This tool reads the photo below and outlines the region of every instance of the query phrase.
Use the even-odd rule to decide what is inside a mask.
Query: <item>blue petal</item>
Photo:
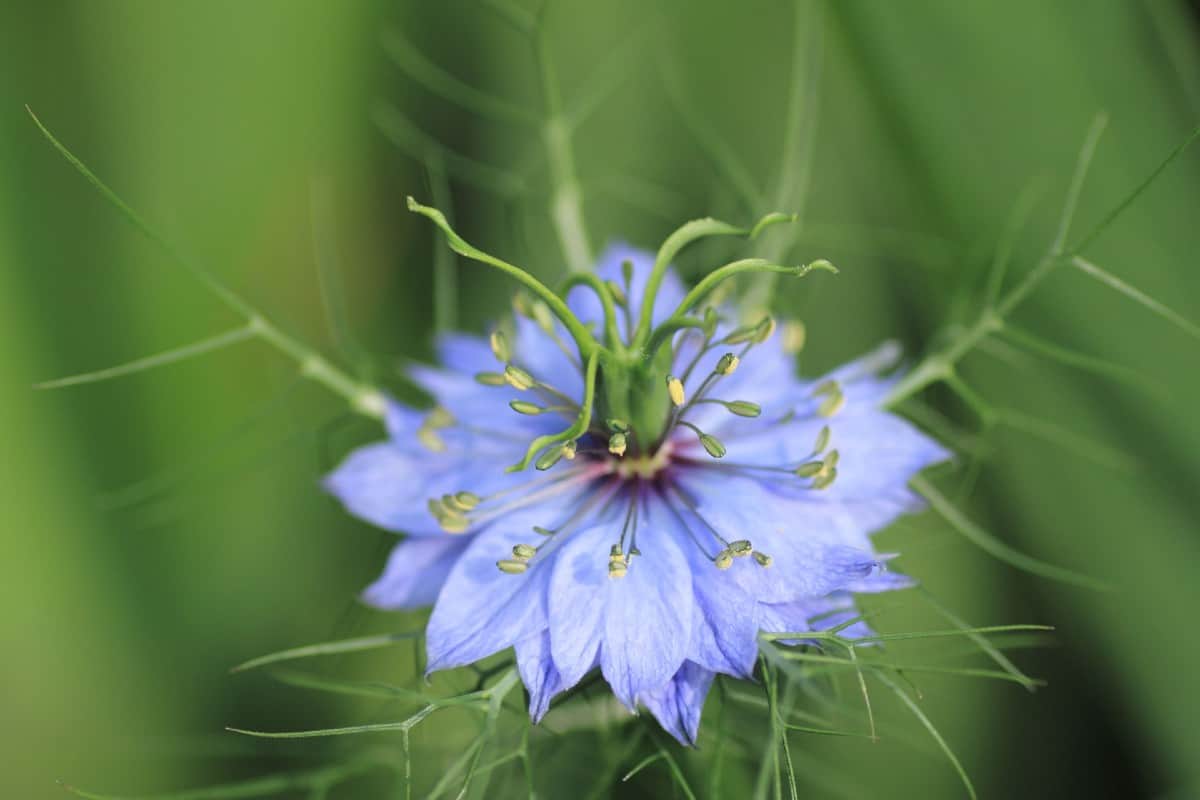
[[[755,618],[756,601],[728,571],[718,570],[683,530],[677,536],[688,558],[692,572],[696,611],[693,621],[693,636],[688,651],[688,659],[710,670],[746,678],[750,677],[758,655],[757,626]]]
[[[445,368],[469,375],[484,371],[496,371],[500,366],[491,350],[490,343],[482,337],[460,333],[440,333],[437,338],[435,344],[438,360]]]
[[[617,698],[633,711],[639,693],[663,685],[683,664],[690,641],[695,610],[691,570],[674,536],[667,534],[670,523],[666,510],[649,502],[638,544],[643,555],[634,559],[626,577],[609,581],[605,603],[604,641],[600,655],[601,670]],[[605,540],[596,554],[601,563],[605,563]]]
[[[429,499],[467,489],[483,495],[510,487],[527,480],[528,476],[504,472],[504,467],[518,458],[512,449],[499,449],[486,438],[450,429],[437,432],[447,441],[446,452],[434,453],[417,446],[404,448],[391,441],[367,445],[351,452],[323,482],[324,488],[338,498],[352,514],[386,530],[422,536],[441,536],[445,534],[427,508]]]
[[[783,602],[802,597],[820,596],[867,576],[881,567],[880,560],[865,547],[847,546],[840,532],[829,527],[825,518],[797,516],[796,509],[780,502],[753,480],[719,475],[708,469],[700,478],[693,471],[681,476],[681,483],[698,500],[697,513],[728,540],[749,539],[756,549],[771,556],[774,562],[768,567],[761,566],[751,558],[737,558],[725,575],[731,576],[743,590],[759,602]],[[704,523],[685,509],[680,511],[699,535],[707,532]],[[719,548],[713,544],[711,555]]]
[[[549,590],[551,651],[554,663],[566,688],[573,686],[597,663],[604,632],[605,601],[609,581],[605,559],[609,545],[619,537],[619,527],[615,525],[601,526],[574,533],[558,551]]]
[[[442,536],[433,536],[408,539],[398,544],[392,551],[382,575],[363,592],[362,600],[375,607],[386,610],[410,609],[433,605],[453,565],[465,549],[470,539],[446,534]]]
[[[639,699],[667,731],[684,746],[695,746],[704,703],[715,673],[687,660],[677,673],[662,687],[642,694]]]
[[[550,636],[548,631],[543,631],[516,642],[515,649],[518,670],[530,697],[529,713],[533,722],[538,723],[548,710],[552,698],[564,689],[564,684],[555,666],[551,655]]]
[[[619,539],[619,521],[602,524],[573,534],[560,553],[551,583],[550,616],[552,655],[566,687],[573,685],[592,667],[598,655],[602,672],[617,698],[632,710],[639,693],[662,685],[680,668],[691,642],[694,608],[691,571],[662,510],[651,503],[642,521],[639,545],[643,555],[634,558],[625,577],[611,580],[607,573],[609,547]]]
[[[547,508],[515,512],[473,537],[470,545],[454,566],[437,599],[427,630],[428,672],[469,664],[498,652],[547,628],[546,597],[552,560],[535,559],[525,574],[513,575],[500,572],[496,565],[497,560],[508,558],[514,545],[528,542],[537,535],[531,532],[532,525],[545,524]]]
[[[388,399],[385,417],[385,427],[390,437],[395,441],[399,442],[412,441],[424,419],[425,413]]]
[[[439,535],[443,533],[424,507],[428,497],[419,462],[391,442],[380,442],[359,448],[348,455],[335,471],[324,479],[323,487],[338,498],[352,514],[387,530],[425,535]]]

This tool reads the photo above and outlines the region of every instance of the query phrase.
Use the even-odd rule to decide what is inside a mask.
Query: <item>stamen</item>
[[[433,453],[443,453],[447,448],[446,443],[433,429],[423,426],[417,430],[416,436],[419,443]]]
[[[479,372],[473,378],[482,385],[493,387],[505,386],[506,381],[505,374],[493,372]]]
[[[776,322],[773,317],[767,315],[758,325],[752,340],[753,343],[760,344],[768,340],[774,333],[776,329]]]
[[[454,424],[455,420],[451,412],[443,406],[437,406],[428,413],[422,424],[432,429],[440,429],[449,427]]]
[[[710,456],[718,459],[724,457],[727,451],[724,445],[715,437],[702,431],[696,426],[688,421],[680,420],[677,424],[687,427],[696,433],[701,444]]]
[[[732,541],[728,549],[734,557],[742,557],[749,556],[753,551],[752,543],[747,539]]]
[[[765,568],[770,567],[773,562],[772,557],[759,551],[754,551],[753,556],[754,560],[761,566]]]
[[[702,399],[695,402],[701,404],[705,403],[722,405],[732,413],[738,416],[750,418],[756,418],[761,415],[761,407],[757,404],[747,401],[725,401],[717,399]]]
[[[667,390],[673,405],[677,407],[683,406],[685,402],[685,394],[683,384],[679,379],[672,375],[668,375],[666,379]]]
[[[823,417],[831,417],[841,410],[845,403],[845,397],[839,383],[833,379],[821,384],[813,390],[812,397],[824,397],[816,412]]]
[[[725,570],[730,568],[736,556],[744,555],[743,548],[748,552],[753,548],[747,540],[739,540],[732,543],[726,540],[709,521],[700,514],[694,502],[682,491],[678,485],[672,484],[670,488],[674,494],[722,545],[723,549],[710,559],[718,569]],[[694,542],[708,558],[707,553],[697,540],[681,514],[671,503],[667,502],[668,507],[688,532]],[[667,499],[664,493],[664,502]]]
[[[489,337],[489,343],[493,354],[500,363],[507,364],[512,358],[512,351],[507,338],[503,332],[499,330],[494,330]]]
[[[512,364],[508,364],[505,368],[503,375],[503,380],[519,391],[526,391],[532,388],[537,382],[529,372]]]
[[[577,484],[611,472],[611,467],[603,462],[571,469],[547,478],[538,478],[494,493],[484,498],[469,492],[460,492],[429,500],[429,510],[445,531],[452,533],[462,533],[472,526],[488,522],[509,512],[557,495]],[[506,503],[491,505],[497,498],[520,491],[528,492]],[[465,507],[467,512],[459,511],[457,507]]]
[[[818,454],[822,453],[828,445],[831,435],[831,431],[828,425],[824,425],[820,430],[813,446],[813,453]]]
[[[614,434],[609,438],[608,445],[608,452],[619,457],[624,456],[627,448],[627,438],[625,434],[619,432]]]
[[[535,468],[540,471],[544,471],[549,469],[559,462],[565,456],[565,445],[560,445],[546,451],[537,458],[535,462]]]
[[[530,402],[518,400],[513,400],[508,404],[512,410],[520,414],[534,416],[544,413],[547,409]]]
[[[535,555],[537,551],[536,547],[526,544],[516,544],[512,549],[514,558],[520,560],[527,561]]]
[[[823,470],[825,465],[822,461],[812,461],[802,464],[794,470],[794,474],[798,477],[803,478],[808,478],[815,477]]]
[[[454,496],[455,501],[467,510],[472,510],[480,504],[481,498],[477,495],[469,491],[459,491]]]
[[[817,475],[812,484],[812,489],[822,490],[829,487],[834,481],[837,475],[837,469],[826,467],[822,472]]]
[[[497,567],[503,572],[507,574],[516,575],[522,574],[527,571],[528,566],[527,562],[515,559],[505,559],[497,562]]]
[[[785,352],[792,354],[796,354],[803,350],[806,342],[807,334],[805,325],[799,319],[785,322],[783,329],[782,340],[782,345]]]
[[[732,353],[726,353],[719,360],[715,370],[716,373],[722,376],[726,376],[732,374],[737,368],[740,363],[740,358]]]

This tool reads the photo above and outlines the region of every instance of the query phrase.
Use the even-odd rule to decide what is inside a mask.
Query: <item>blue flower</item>
[[[438,405],[425,414],[393,403],[387,417],[389,440],[355,450],[325,483],[353,514],[406,537],[393,551],[383,576],[365,591],[366,601],[385,610],[434,605],[426,634],[430,672],[465,665],[512,647],[536,722],[555,698],[597,667],[619,701],[632,711],[642,705],[679,741],[694,744],[705,696],[716,672],[748,679],[756,662],[759,632],[802,632],[835,625],[855,616],[853,593],[886,591],[910,585],[874,552],[870,534],[921,505],[907,483],[920,470],[948,457],[942,447],[880,406],[893,380],[879,376],[897,362],[896,348],[889,345],[814,382],[794,376],[794,359],[769,318],[738,328],[723,319],[719,304],[695,313],[716,282],[689,291],[658,257],[618,245],[604,255],[594,277],[577,278],[561,306],[541,294],[521,301],[508,334],[442,336],[437,344],[440,367],[416,367],[410,374]],[[478,258],[467,244],[452,238],[459,252]]]

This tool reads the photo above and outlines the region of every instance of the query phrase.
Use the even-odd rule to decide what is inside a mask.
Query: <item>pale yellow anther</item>
[[[553,314],[545,303],[540,301],[534,301],[531,306],[531,316],[541,329],[547,333],[553,333],[555,325]]]
[[[506,379],[504,374],[493,372],[479,372],[474,377],[476,381],[482,385],[496,387],[505,385]]]
[[[666,378],[666,383],[669,396],[672,402],[676,406],[682,406],[685,402],[686,398],[683,383],[676,377],[671,375]]]
[[[839,450],[834,449],[827,454],[824,460],[824,467],[827,469],[831,469],[836,468],[840,458]]]
[[[458,515],[447,514],[438,518],[439,526],[448,533],[457,534],[465,533],[470,526],[470,522],[466,517]]]
[[[732,374],[737,368],[740,363],[740,359],[735,355],[731,353],[726,353],[720,359],[716,367],[715,372],[720,375],[725,376]]]
[[[718,553],[714,560],[714,565],[721,570],[727,570],[733,565],[734,555],[730,550],[726,549]]]
[[[431,410],[424,420],[423,425],[432,429],[439,429],[449,427],[454,424],[454,418],[451,412],[444,407],[438,406]]]
[[[525,391],[530,389],[535,385],[535,381],[532,375],[522,368],[510,364],[507,365],[503,374],[503,380],[513,387],[520,391]]]
[[[822,461],[811,461],[800,465],[794,470],[794,474],[798,477],[803,478],[808,478],[815,477],[823,470],[825,465]]]
[[[444,508],[455,513],[462,514],[473,508],[459,503],[456,495],[446,494],[441,499],[441,503]]]
[[[608,565],[608,578],[613,579],[624,578],[627,574],[628,568],[625,562],[622,560],[620,561],[610,561]]]
[[[828,425],[824,425],[820,430],[814,443],[813,450],[814,454],[820,454],[825,450],[829,443],[831,436],[831,431]]]
[[[508,574],[516,575],[523,574],[528,568],[528,564],[524,561],[513,559],[505,559],[497,562],[497,566],[501,572]]]
[[[748,556],[752,553],[753,549],[752,543],[748,540],[737,540],[730,543],[728,550],[736,557],[743,557]]]
[[[574,460],[577,455],[577,442],[573,440],[567,442],[562,445],[562,455],[568,460]]]
[[[502,331],[497,330],[492,332],[489,338],[489,342],[492,352],[496,359],[502,363],[506,363],[511,360],[512,353],[506,336]]]
[[[774,333],[776,329],[776,322],[773,317],[767,316],[756,327],[752,340],[756,344],[760,344],[768,340]]]
[[[608,445],[608,452],[619,457],[623,457],[627,449],[627,438],[625,434],[621,433],[615,433],[609,438]]]
[[[834,467],[826,467],[815,477],[811,486],[813,489],[822,490],[828,488],[835,480],[837,476],[837,469]]]
[[[469,491],[460,491],[455,493],[454,497],[458,504],[467,510],[471,510],[478,506],[482,500],[477,494]]]
[[[783,327],[782,340],[782,345],[785,352],[794,354],[800,352],[805,346],[807,335],[806,327],[801,321],[793,320],[785,323]]]
[[[416,435],[418,442],[428,450],[435,453],[440,453],[446,451],[446,445],[444,441],[433,429],[426,427],[422,427],[417,430]]]
[[[534,556],[537,551],[535,547],[527,544],[516,544],[512,549],[514,559],[519,560],[526,561]]]
[[[819,406],[817,410],[819,415],[826,418],[834,416],[844,407],[846,399],[840,390],[825,399]]]
[[[764,553],[757,551],[753,553],[754,560],[762,567],[770,567],[773,562],[772,557]]]

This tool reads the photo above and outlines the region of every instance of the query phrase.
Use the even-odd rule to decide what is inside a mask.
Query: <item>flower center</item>
[[[637,479],[649,480],[654,478],[669,465],[672,447],[670,442],[666,442],[653,453],[636,457],[614,458],[608,459],[613,467],[613,473],[624,480]]]

